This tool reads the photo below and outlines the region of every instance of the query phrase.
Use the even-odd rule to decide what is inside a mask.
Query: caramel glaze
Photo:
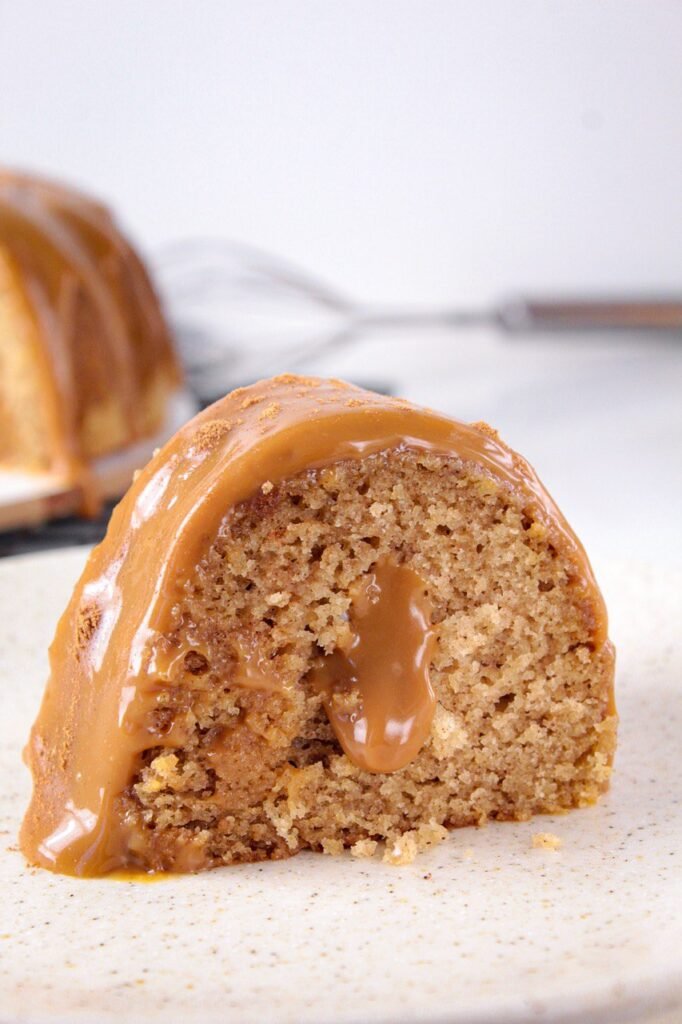
[[[112,880],[129,884],[148,884],[166,880],[173,876],[169,873],[154,871],[140,871],[120,869],[109,873],[108,878]]]
[[[430,734],[436,701],[428,675],[435,639],[430,617],[431,609],[423,580],[408,566],[384,560],[363,580],[357,594],[353,595],[351,617],[351,641],[346,649],[334,651],[314,674],[313,684],[323,693],[326,712],[336,736],[344,751],[357,766],[370,772],[389,773],[404,767],[414,759]]]
[[[50,652],[51,675],[25,755],[34,779],[33,797],[21,830],[21,847],[30,862],[67,874],[93,875],[136,864],[127,853],[127,826],[120,809],[120,798],[139,770],[141,752],[152,747],[181,747],[187,738],[173,732],[160,734],[153,714],[171,658],[183,652],[169,651],[166,636],[178,626],[178,601],[197,564],[208,551],[229,509],[256,494],[264,484],[275,484],[308,470],[385,451],[405,449],[446,454],[471,465],[514,494],[528,516],[545,524],[552,542],[572,574],[572,583],[595,649],[606,643],[607,613],[583,548],[529,465],[484,425],[466,425],[400,400],[366,392],[344,383],[286,375],[233,392],[195,417],[149,462],[113,513],[105,539],[92,553],[59,625]],[[356,622],[363,659],[357,671],[366,672],[360,615]],[[261,675],[257,662],[241,674],[245,681]],[[416,607],[426,629],[426,604]],[[403,579],[408,599],[414,579]],[[368,611],[367,624],[380,614]],[[417,649],[412,637],[406,648]],[[428,698],[424,674],[421,685]]]
[[[141,261],[119,231],[105,207],[62,185],[0,169],[0,245],[13,259],[16,280],[34,316],[40,345],[35,359],[41,376],[51,455],[51,468],[69,483],[84,487],[87,505],[89,473],[80,442],[80,425],[86,406],[99,399],[83,361],[99,368],[99,387],[115,398],[125,420],[129,442],[148,433],[143,392],[154,374],[162,374],[171,386],[180,382],[180,372],[157,297]],[[90,506],[96,506],[94,495],[90,493]]]

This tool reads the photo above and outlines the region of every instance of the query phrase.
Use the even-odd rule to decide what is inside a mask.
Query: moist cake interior
[[[402,862],[445,835],[448,828],[496,819],[518,819],[592,803],[607,784],[616,739],[611,692],[613,653],[608,643],[594,650],[594,609],[576,583],[576,567],[559,553],[556,540],[520,495],[478,468],[453,456],[403,449],[310,470],[277,486],[266,482],[255,496],[226,512],[217,537],[173,609],[174,628],[165,635],[149,743],[117,808],[125,823],[131,864],[147,869],[194,870],[236,862],[285,857],[305,848],[369,855],[384,841],[387,859]],[[422,581],[435,634],[429,675],[437,703],[428,739],[412,762],[390,774],[365,771],[344,753],[331,726],[316,679],[317,670],[333,652],[347,648],[354,595],[363,579],[386,560],[412,568]]]

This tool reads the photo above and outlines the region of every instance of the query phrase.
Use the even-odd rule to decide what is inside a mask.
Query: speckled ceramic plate
[[[678,642],[682,612],[682,572],[633,565],[599,566],[619,653],[618,700],[623,725],[612,791],[597,807],[556,818],[462,830],[408,867],[304,854],[288,862],[228,869],[149,884],[108,880],[79,881],[27,868],[15,844],[30,786],[19,754],[39,702],[46,672],[48,643],[85,555],[74,550],[0,562],[0,837],[0,1019],[4,1022],[182,1022],[253,1021],[290,1022],[442,1022],[506,1024],[522,1021],[581,1022],[682,1021],[682,807],[680,803],[680,762],[682,723],[682,656]],[[559,851],[533,848],[531,836],[540,831],[556,833],[563,841]]]

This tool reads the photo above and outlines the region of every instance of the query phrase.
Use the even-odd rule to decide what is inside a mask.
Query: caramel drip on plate
[[[489,427],[466,425],[408,403],[361,390],[340,382],[284,376],[232,392],[186,425],[145,467],[113,514],[105,539],[92,553],[60,623],[50,651],[51,674],[26,753],[34,777],[34,793],[21,833],[21,846],[29,861],[66,874],[101,874],[127,865],[127,834],[117,801],[139,769],[139,755],[148,748],[176,744],[158,731],[153,712],[161,685],[156,670],[164,651],[164,636],[177,626],[176,604],[231,508],[256,494],[265,483],[275,485],[307,470],[386,451],[407,449],[453,457],[516,497],[528,515],[545,525],[551,540],[571,572],[575,593],[596,648],[606,641],[607,613],[584,550],[528,464],[501,442]]]
[[[414,759],[429,736],[435,708],[435,698],[429,678],[429,668],[435,637],[430,621],[430,604],[426,595],[424,581],[409,567],[385,560],[362,580],[358,595],[354,597],[350,619],[352,640],[348,647],[329,656],[314,676],[314,684],[324,695],[325,708],[334,732],[344,751],[357,766],[370,772],[389,773],[404,767]]]
[[[161,871],[157,872],[149,872],[121,869],[109,873],[108,878],[113,881],[117,881],[130,884],[148,884],[163,881],[170,879],[173,875]]]

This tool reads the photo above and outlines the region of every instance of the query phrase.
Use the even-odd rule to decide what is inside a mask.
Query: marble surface
[[[604,560],[600,572],[618,652],[617,694],[622,725],[612,791],[596,807],[559,817],[456,831],[444,844],[404,867],[304,854],[288,862],[228,869],[149,884],[103,880],[76,880],[26,868],[15,838],[30,786],[19,756],[45,681],[48,642],[87,552],[81,549],[4,560],[0,565],[0,774],[0,1018],[4,1024],[107,1024],[111,1022],[284,1022],[506,1024],[530,1020],[555,1024],[623,1024],[634,1021],[676,1024],[682,1015],[682,985],[679,950],[682,946],[682,815],[678,766],[682,710],[679,624],[682,617],[682,573],[671,566]],[[563,843],[558,851],[533,848],[532,836],[539,831],[556,833]]]

